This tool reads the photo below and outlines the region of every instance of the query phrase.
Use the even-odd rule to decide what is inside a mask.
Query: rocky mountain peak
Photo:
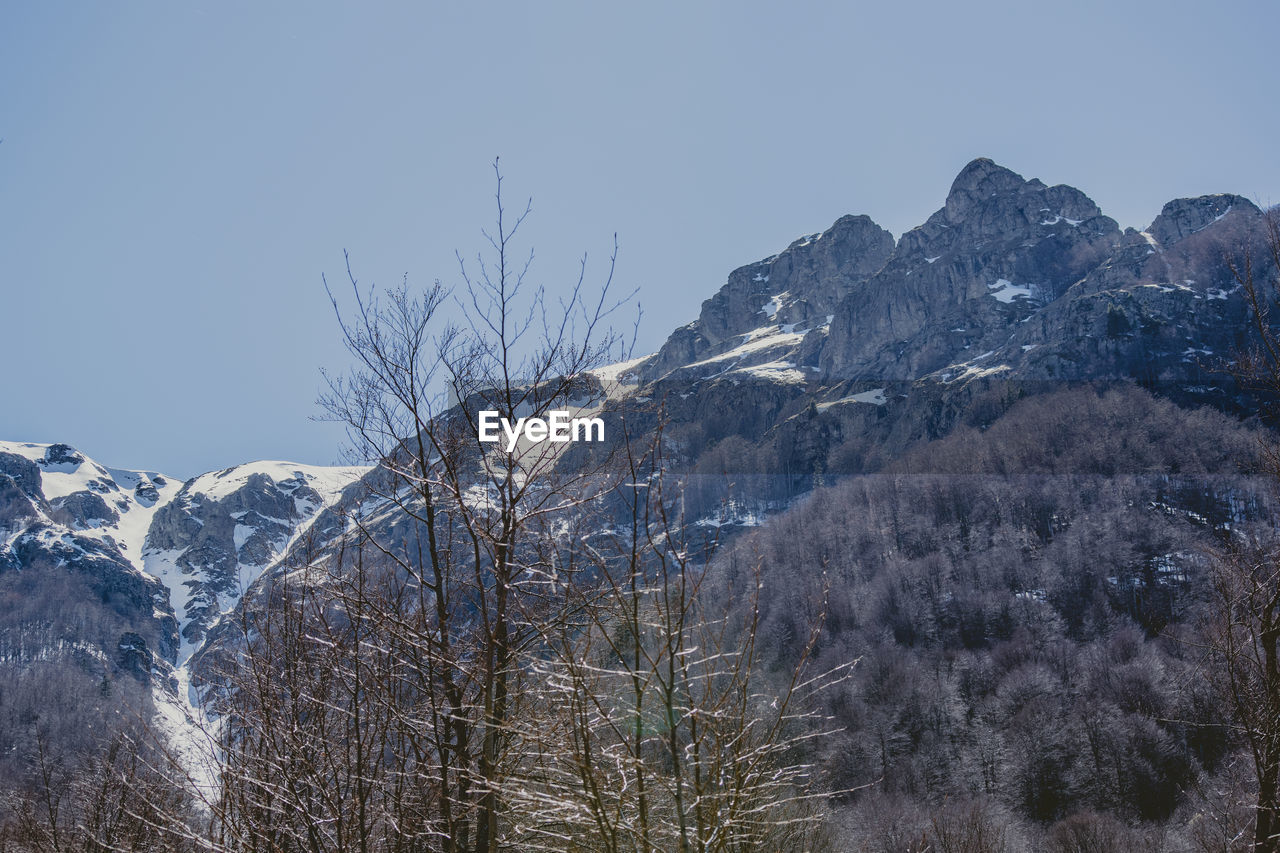
[[[704,303],[698,320],[677,330],[641,373],[650,380],[693,367],[699,377],[747,375],[790,383],[811,381],[819,371],[838,376],[917,377],[1006,343],[1031,314],[1055,300],[1114,252],[1124,238],[1120,228],[1083,191],[1027,178],[987,158],[977,158],[960,170],[941,209],[896,242],[867,216],[843,216],[826,231],[797,239],[780,254],[735,270],[721,290]],[[1207,218],[1202,210],[1182,216],[1195,226]]]
[[[921,236],[934,239],[942,235],[948,243],[967,237],[973,243],[1002,238],[1038,239],[1053,232],[1055,226],[1068,225],[1074,227],[1091,220],[1092,230],[1109,232],[1118,238],[1120,228],[1109,218],[1103,217],[1097,205],[1081,191],[1068,185],[1048,186],[1038,179],[1026,180],[1020,175],[986,158],[980,158],[968,164],[956,178],[943,207],[922,226],[905,235],[903,250],[910,251],[921,247]]]
[[[719,291],[703,303],[698,319],[674,332],[644,370],[646,377],[657,379],[676,369],[713,360],[722,369],[774,361],[780,351],[793,349],[804,335],[827,325],[836,307],[850,291],[881,269],[892,255],[896,244],[891,234],[865,215],[845,215],[825,231],[798,238],[779,254],[734,270]]]
[[[1202,230],[1225,217],[1234,210],[1249,214],[1260,214],[1258,207],[1244,197],[1231,194],[1216,194],[1189,198],[1176,199],[1167,203],[1147,231],[1161,245],[1167,246]]]
[[[721,290],[704,303],[699,319],[677,330],[639,372],[644,380],[752,382],[801,388],[840,380],[879,384],[933,377],[944,384],[965,378],[1033,376],[1038,379],[1131,374],[1182,378],[1196,359],[1225,348],[1221,329],[1231,328],[1241,306],[1222,263],[1222,252],[1258,230],[1261,211],[1242,196],[1223,194],[1171,201],[1146,232],[1124,231],[1084,193],[1074,187],[1029,179],[985,157],[968,162],[955,179],[941,209],[896,241],[867,216],[843,216],[826,231],[797,239],[779,254],[735,270]]]
[[[1015,193],[1027,183],[1022,176],[996,163],[988,158],[977,158],[964,167],[953,182],[945,203],[944,210],[947,220],[953,224],[963,221],[976,204],[990,197]]]
[[[45,466],[58,465],[77,467],[85,461],[83,456],[68,444],[56,443],[49,446],[40,464]]]

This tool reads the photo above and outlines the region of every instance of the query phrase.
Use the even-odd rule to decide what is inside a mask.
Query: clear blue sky
[[[1275,109],[1280,6],[1271,2],[873,3],[217,3],[5,3],[0,20],[0,438],[73,443],[102,462],[186,476],[256,458],[336,462],[341,431],[312,421],[322,366],[340,371],[347,363],[320,281],[342,277],[344,248],[366,283],[456,281],[455,250],[474,256],[491,215],[492,158],[501,155],[510,196],[535,199],[527,234],[537,253],[535,273],[552,291],[573,277],[581,253],[600,271],[618,232],[620,286],[638,287],[645,314],[639,346],[650,351],[720,286],[731,268],[768,255],[845,213],[866,213],[898,235],[938,209],[956,172],[974,156],[989,156],[1029,177],[1079,186],[1123,225],[1145,226],[1169,198],[1223,191],[1280,201],[1280,112]]]

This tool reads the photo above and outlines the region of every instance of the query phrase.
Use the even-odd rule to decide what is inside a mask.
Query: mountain
[[[828,230],[795,240],[781,252],[733,271],[692,322],[673,331],[656,353],[583,375],[566,406],[603,417],[614,438],[624,417],[633,436],[663,427],[673,471],[683,479],[689,523],[743,531],[834,478],[892,469],[906,460],[915,472],[930,469],[929,443],[952,437],[949,448],[965,446],[1024,400],[1084,384],[1140,385],[1174,405],[1158,411],[1166,423],[1180,405],[1240,411],[1243,394],[1217,367],[1245,342],[1247,307],[1227,261],[1262,241],[1264,213],[1236,194],[1173,200],[1145,229],[1122,228],[1078,189],[1029,180],[984,158],[962,169],[937,213],[897,239],[866,215],[840,217]],[[0,664],[16,677],[63,667],[86,685],[118,685],[152,702],[176,743],[186,735],[192,673],[234,636],[232,613],[262,607],[272,579],[335,540],[342,512],[357,511],[374,533],[390,542],[403,530],[405,518],[367,495],[378,470],[257,461],[180,482],[155,472],[110,469],[65,444],[0,443],[0,593],[21,604],[0,617]],[[558,469],[571,474],[611,449],[608,443],[558,449]],[[0,756],[18,744],[20,726],[5,727],[5,695],[0,692]],[[1118,471],[1151,465],[1152,454],[1130,460],[1117,453],[1105,463]]]
[[[65,444],[0,443],[0,572],[67,571],[81,578],[109,609],[130,622],[134,630],[120,636],[115,644],[89,650],[106,668],[149,682],[154,664],[172,663],[178,651],[178,624],[169,606],[169,590],[163,581],[142,569],[146,536],[156,512],[179,491],[180,484],[158,473],[109,469]]]
[[[873,440],[902,448],[919,439],[939,437],[1000,394],[1009,400],[1066,382],[1137,381],[1185,403],[1231,404],[1232,385],[1205,367],[1241,344],[1245,304],[1224,258],[1260,238],[1263,213],[1237,194],[1172,200],[1145,230],[1122,229],[1078,189],[1027,179],[987,159],[976,159],[959,172],[938,212],[897,240],[865,214],[840,217],[828,230],[797,239],[779,253],[735,270],[690,323],[673,331],[655,354],[594,372],[593,391],[577,407],[656,424],[658,401],[689,472],[715,473],[716,449],[732,436],[752,451],[736,457],[737,471],[786,481],[758,489],[763,510],[831,475],[852,473],[877,463],[855,447]],[[128,653],[100,650],[140,677],[148,677],[147,658],[160,670],[189,661],[220,616],[309,529],[324,508],[361,501],[360,470],[260,461],[178,482],[159,473],[111,470],[65,445],[0,443],[0,572],[54,566],[70,569],[138,625]],[[580,466],[592,450],[574,447],[563,455],[563,467]]]
[[[362,468],[332,468],[259,461],[200,476],[183,483],[155,472],[108,468],[66,444],[0,442],[0,580],[69,573],[94,597],[83,605],[109,611],[117,633],[40,639],[29,612],[18,624],[3,624],[3,661],[13,667],[65,657],[106,680],[130,679],[149,689],[162,704],[182,706],[188,698],[178,690],[185,679],[183,668],[212,624],[234,608],[243,593],[330,504],[367,471]]]
[[[186,661],[199,646],[209,628],[223,614],[231,611],[244,592],[312,526],[324,508],[335,503],[368,469],[353,467],[328,468],[281,462],[256,462],[198,476],[184,483],[168,501],[156,509],[145,543],[143,571],[165,582],[170,591],[170,603],[182,630],[178,662]]]
[[[986,159],[977,159],[958,174],[941,209],[896,241],[866,216],[843,216],[829,230],[797,240],[780,253],[731,272],[726,284],[704,303],[698,318],[673,332],[657,353],[630,369],[638,384],[631,397],[609,405],[636,418],[644,408],[634,401],[662,401],[670,434],[679,439],[690,470],[713,471],[723,462],[712,451],[731,437],[751,447],[731,454],[732,471],[786,479],[773,488],[792,495],[825,476],[854,473],[883,462],[915,441],[942,437],[963,418],[983,419],[1022,396],[1078,382],[1137,382],[1185,405],[1239,406],[1238,391],[1219,367],[1244,341],[1246,305],[1227,261],[1249,246],[1260,259],[1264,213],[1237,194],[1172,200],[1145,230],[1122,229],[1079,189],[1027,179]]]
[[[999,372],[1026,379],[1183,378],[1195,354],[1221,339],[1241,316],[1236,283],[1222,260],[1261,226],[1262,211],[1241,196],[1221,195],[1171,201],[1145,231],[1123,230],[1078,189],[1028,180],[984,158],[966,165],[953,184],[943,207],[896,242],[866,216],[840,218],[829,230],[796,241],[779,254],[734,271],[693,322],[675,331],[641,372],[649,382],[674,375],[703,381],[721,376],[829,386],[841,381],[900,382],[928,378],[945,384]]]

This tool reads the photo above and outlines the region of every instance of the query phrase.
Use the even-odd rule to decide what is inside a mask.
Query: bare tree
[[[336,729],[325,733],[350,753],[335,757],[354,788],[318,779],[306,791],[290,792],[303,814],[316,807],[303,800],[342,800],[317,811],[332,815],[333,836],[319,841],[316,826],[294,839],[300,849],[347,849],[337,828],[349,808],[361,813],[358,850],[368,849],[371,832],[408,833],[409,827],[392,819],[381,831],[365,810],[373,787],[388,785],[415,799],[416,822],[441,850],[486,853],[500,849],[506,813],[501,784],[513,761],[512,720],[529,711],[517,657],[548,608],[549,579],[536,560],[533,542],[553,529],[553,521],[591,498],[594,472],[588,468],[562,474],[557,464],[559,444],[482,444],[478,413],[489,410],[512,422],[567,407],[583,394],[587,371],[620,357],[623,341],[605,326],[621,302],[611,298],[612,259],[604,283],[587,297],[584,266],[567,296],[553,310],[544,292],[527,281],[532,255],[515,260],[512,241],[531,208],[511,220],[504,204],[497,163],[497,221],[474,271],[460,260],[463,285],[456,297],[438,283],[419,297],[403,286],[382,294],[360,287],[347,267],[356,308],[350,314],[334,306],[357,367],[348,377],[333,378],[322,403],[333,417],[348,426],[357,456],[379,463],[368,500],[345,520],[356,545],[324,564],[326,601],[315,600],[304,588],[275,631],[252,625],[245,637],[268,661],[260,678],[234,674],[240,694],[259,694],[233,745],[246,756],[254,726],[280,720],[270,709],[281,681],[276,654],[298,665],[289,695],[308,707],[294,713],[286,732],[307,732],[304,744],[268,744],[269,759],[254,776],[269,780],[268,790],[312,772],[328,755],[317,740],[322,723],[337,713]],[[462,320],[441,324],[440,309],[451,300]],[[255,805],[248,804],[229,818],[254,820]],[[277,766],[285,754],[297,754],[303,766]]]
[[[1209,671],[1224,698],[1252,758],[1256,788],[1253,849],[1259,853],[1280,852],[1280,551],[1275,543],[1238,536],[1224,547],[1215,565],[1212,579],[1213,611],[1207,626],[1210,651]],[[1241,386],[1257,395],[1259,412],[1272,430],[1262,434],[1262,473],[1280,488],[1280,445],[1274,435],[1280,397],[1280,330],[1272,319],[1280,284],[1280,217],[1274,208],[1265,215],[1265,252],[1260,254],[1247,247],[1240,263],[1228,262],[1250,309],[1251,345],[1239,352],[1231,371]]]
[[[813,709],[812,694],[839,683],[853,663],[827,673],[809,674],[806,663],[822,628],[821,604],[800,658],[787,672],[769,673],[758,645],[762,583],[758,567],[734,578],[711,570],[715,536],[699,541],[679,509],[680,490],[664,466],[661,428],[645,442],[624,441],[612,526],[592,525],[575,538],[591,543],[578,557],[598,582],[570,591],[565,617],[550,623],[556,633],[544,636],[545,654],[529,662],[543,703],[559,711],[554,724],[522,733],[540,749],[509,785],[510,796],[541,817],[522,840],[522,849],[620,851],[738,851],[772,849],[820,850],[824,793],[817,792],[809,748],[829,728]]]
[[[1224,551],[1215,565],[1212,580],[1214,612],[1208,624],[1208,638],[1211,650],[1210,671],[1226,701],[1232,717],[1252,759],[1256,788],[1254,850],[1263,853],[1280,850],[1280,552],[1255,541],[1234,545]]]
[[[338,539],[316,543],[242,608],[240,633],[208,695],[218,719],[223,760],[220,797],[211,805],[214,849],[260,851],[435,851],[489,853],[500,850],[725,851],[820,848],[822,801],[809,766],[812,741],[825,731],[806,700],[840,675],[810,675],[805,665],[822,625],[819,615],[795,669],[770,675],[758,645],[759,573],[719,576],[710,568],[714,539],[697,545],[681,512],[682,488],[664,463],[662,429],[640,438],[625,433],[597,452],[562,460],[563,443],[527,441],[481,442],[480,412],[508,419],[547,417],[554,408],[597,414],[608,395],[593,370],[626,355],[624,343],[607,322],[624,302],[609,297],[613,269],[588,297],[584,266],[566,298],[554,307],[527,280],[531,255],[513,263],[512,240],[530,210],[509,219],[498,174],[497,224],[474,268],[462,263],[462,286],[456,296],[438,284],[417,296],[404,286],[382,293],[360,287],[348,270],[355,308],[338,316],[358,368],[348,377],[333,378],[323,403],[347,427],[359,456],[377,462],[365,497],[338,520]],[[441,322],[446,304],[462,319]]]
[[[0,824],[0,850],[27,853],[70,853],[74,851],[136,851],[140,853],[197,850],[188,824],[193,814],[189,797],[159,768],[165,764],[139,718],[117,731],[99,748],[73,756],[56,756],[43,732],[33,731],[35,784],[23,793],[8,791],[1,806],[9,818]]]

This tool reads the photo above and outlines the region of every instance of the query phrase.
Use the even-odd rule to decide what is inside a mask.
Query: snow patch
[[[234,529],[233,534],[234,547],[237,553],[241,550],[252,535],[257,532],[257,527],[240,524],[237,524]]]
[[[794,362],[779,360],[763,364],[744,367],[736,369],[733,373],[743,373],[761,379],[784,384],[803,384],[806,380],[803,372],[797,368]]]
[[[789,291],[784,291],[771,297],[758,313],[764,314],[771,320],[775,320],[779,312],[784,306],[784,299],[789,296]]]
[[[817,404],[817,408],[822,411],[837,405],[852,403],[858,403],[882,406],[887,404],[886,389],[882,388],[875,389],[851,395],[834,400]]]
[[[369,471],[369,467],[357,466],[316,466],[280,461],[257,461],[202,475],[194,479],[187,488],[189,493],[202,495],[215,501],[224,499],[247,485],[249,478],[257,474],[264,475],[274,483],[300,478],[328,503],[335,499],[341,491]]]
[[[1016,299],[1033,299],[1035,295],[1035,288],[1031,285],[1016,285],[1007,279],[1001,278],[994,283],[986,285],[990,291],[989,295],[1004,304],[1011,304]]]
[[[608,398],[612,399],[623,395],[625,388],[635,386],[639,384],[638,368],[652,357],[652,353],[636,358],[615,363],[587,371],[599,380]]]
[[[803,339],[804,334],[799,332],[784,333],[778,326],[757,328],[743,335],[743,342],[736,347],[721,354],[709,357],[693,364],[689,367],[701,367],[721,364],[727,361],[735,361],[754,354],[776,348],[797,346]]]

